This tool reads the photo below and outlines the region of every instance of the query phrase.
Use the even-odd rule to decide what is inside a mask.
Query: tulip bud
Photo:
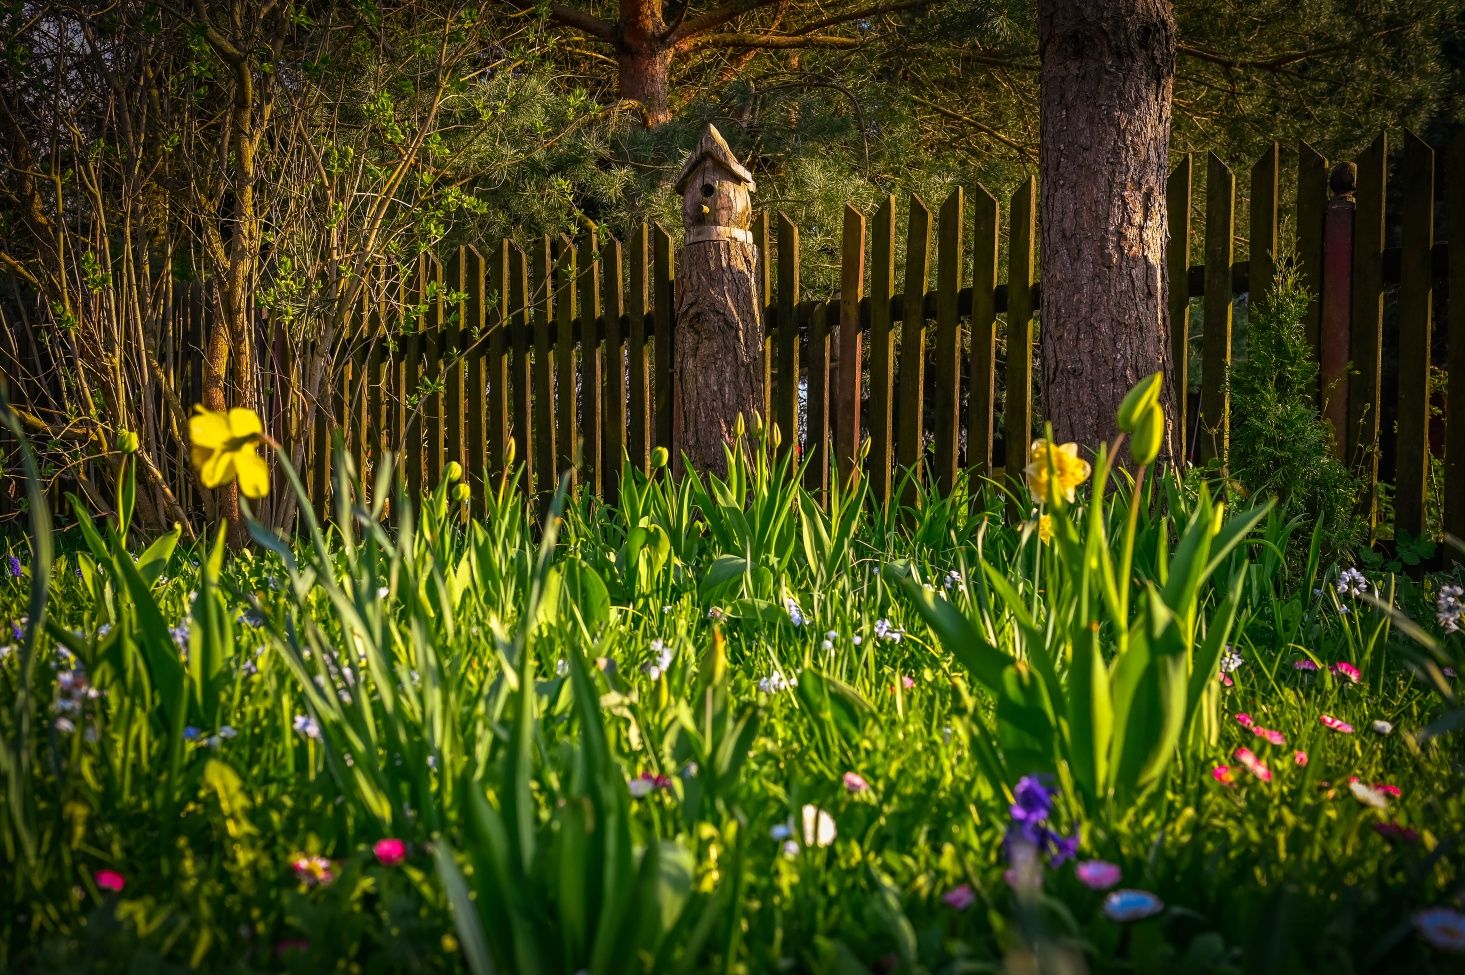
[[[781,431],[777,422],[770,424],[770,443],[775,449],[779,447],[781,443]]]
[[[463,472],[462,464],[455,460],[448,463],[444,470],[443,476],[445,481],[450,484],[458,481],[462,478]]]
[[[669,704],[669,690],[666,676],[663,674],[658,680],[656,684],[656,696],[655,703],[658,711],[665,711]]]
[[[734,427],[734,434],[737,439],[741,439],[745,436],[746,430],[745,418],[740,411],[735,420]]]
[[[651,454],[650,461],[652,469],[660,469],[667,466],[669,459],[669,452],[666,447],[662,446],[655,447]]]
[[[716,686],[723,682],[727,669],[727,664],[724,638],[720,626],[713,629],[713,644],[711,654],[710,667],[711,685]]]
[[[1144,466],[1153,463],[1157,457],[1163,442],[1165,430],[1165,415],[1158,403],[1152,402],[1139,419],[1129,444],[1132,458],[1137,465]]]
[[[1124,398],[1118,409],[1117,418],[1117,427],[1123,432],[1133,434],[1140,423],[1146,419],[1145,414],[1149,407],[1158,402],[1163,377],[1161,372],[1156,372],[1137,383]]]
[[[755,437],[762,434],[764,425],[760,411],[754,410],[752,413],[752,418],[749,425],[749,429]]]
[[[454,500],[460,503],[467,503],[471,498],[472,494],[471,487],[466,483],[457,483],[454,488],[452,495]]]
[[[512,467],[515,461],[516,451],[516,441],[510,438],[504,446],[504,463],[506,467]]]
[[[132,454],[137,452],[139,448],[139,439],[138,434],[134,431],[128,430],[124,430],[117,433],[115,449],[120,453],[125,454]]]

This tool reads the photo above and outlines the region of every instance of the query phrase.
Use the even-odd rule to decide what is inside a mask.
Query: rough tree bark
[[[1043,379],[1048,413],[1059,441],[1074,441],[1091,450],[1115,434],[1115,411],[1129,387],[1157,369],[1166,373],[1163,403],[1170,418],[1175,400],[1166,332],[1165,250],[1168,228],[1165,194],[1176,48],[1172,0],[1040,0],[1040,158]]]
[[[735,159],[715,128],[710,125],[686,164],[676,186],[683,193],[686,242],[680,253],[677,282],[677,312],[674,342],[673,439],[676,474],[681,475],[683,456],[697,471],[726,473],[725,448],[739,414],[749,419],[763,401],[761,359],[763,334],[757,272],[758,255],[750,234],[752,177]]]

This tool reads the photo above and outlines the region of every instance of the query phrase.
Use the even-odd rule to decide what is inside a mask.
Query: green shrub
[[[1367,527],[1359,512],[1365,486],[1360,478],[1334,456],[1334,433],[1320,413],[1315,391],[1319,388],[1319,366],[1306,337],[1303,323],[1311,296],[1301,284],[1293,264],[1279,263],[1273,291],[1255,307],[1248,322],[1246,355],[1233,364],[1229,377],[1231,405],[1230,475],[1251,494],[1274,494],[1284,517],[1321,525],[1323,548],[1331,554],[1352,549],[1367,540]],[[1307,545],[1310,531],[1293,535],[1303,547]]]

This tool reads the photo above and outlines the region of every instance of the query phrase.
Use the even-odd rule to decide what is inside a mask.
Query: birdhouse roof
[[[675,185],[676,192],[681,193],[694,174],[705,161],[712,160],[717,162],[748,186],[749,190],[756,190],[755,182],[750,171],[738,161],[724,139],[715,127],[709,124],[699,142],[687,159]]]

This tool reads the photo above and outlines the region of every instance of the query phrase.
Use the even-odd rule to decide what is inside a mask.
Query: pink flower
[[[291,866],[296,875],[307,887],[326,886],[330,885],[334,880],[333,865],[329,859],[316,855],[311,856],[301,855],[292,861]]]
[[[1298,671],[1307,672],[1314,672],[1318,670],[1317,664],[1309,658],[1303,658],[1294,662],[1294,669]]]
[[[859,793],[868,790],[869,784],[862,776],[855,772],[849,771],[844,774],[843,779],[844,788],[851,793]]]
[[[1416,843],[1419,839],[1418,833],[1412,829],[1396,823],[1382,822],[1376,822],[1372,825],[1376,833],[1388,840],[1409,843]]]
[[[1354,684],[1360,683],[1361,679],[1361,675],[1357,668],[1349,663],[1340,661],[1332,665],[1333,672],[1345,678],[1350,682]]]
[[[274,952],[278,957],[292,952],[305,952],[309,950],[310,944],[308,940],[301,938],[294,938],[292,939],[283,939],[277,942],[274,947]]]
[[[1218,672],[1218,678],[1224,687],[1230,687],[1234,686],[1234,681],[1229,675],[1223,672]]]
[[[1352,725],[1340,719],[1327,714],[1320,714],[1320,721],[1326,728],[1344,734],[1352,734],[1354,730]]]
[[[1258,759],[1256,755],[1245,747],[1238,747],[1233,754],[1236,760],[1255,776],[1264,782],[1272,782],[1272,773],[1268,767]]]
[[[1242,727],[1251,728],[1254,724],[1252,716],[1248,713],[1243,712],[1235,715],[1235,719]]]
[[[1294,752],[1294,760],[1296,764],[1301,767],[1305,767],[1309,762],[1308,754],[1304,751],[1299,750]]]
[[[112,893],[121,893],[125,887],[126,879],[120,872],[108,869],[97,870],[93,877],[98,889]]]
[[[1211,774],[1214,779],[1221,784],[1230,786],[1234,784],[1234,776],[1231,768],[1226,765],[1217,765],[1212,769]]]
[[[1078,863],[1075,868],[1075,872],[1079,880],[1086,886],[1094,890],[1105,890],[1118,884],[1122,877],[1120,868],[1115,864],[1100,860],[1092,860]]]
[[[392,867],[399,865],[406,859],[406,845],[401,839],[393,838],[385,838],[376,842],[373,847],[373,851],[377,859],[383,866]]]
[[[969,884],[962,884],[945,893],[941,899],[947,905],[957,911],[964,911],[971,907],[976,901],[976,895]]]
[[[638,799],[644,798],[659,789],[668,789],[673,784],[668,776],[648,772],[644,772],[628,782],[628,790],[633,798]]]
[[[1458,676],[1456,671],[1451,667],[1445,665],[1442,669],[1442,672],[1446,678],[1454,679]]]
[[[1274,745],[1280,746],[1285,744],[1285,736],[1280,731],[1264,728],[1260,726],[1254,726],[1252,728],[1254,735],[1264,738],[1270,743]]]
[[[902,685],[905,690],[910,690],[916,688],[916,681],[908,675],[902,675],[901,680]]]
[[[1393,798],[1400,798],[1402,795],[1402,789],[1396,785],[1384,783],[1374,783],[1373,788],[1380,793]]]

